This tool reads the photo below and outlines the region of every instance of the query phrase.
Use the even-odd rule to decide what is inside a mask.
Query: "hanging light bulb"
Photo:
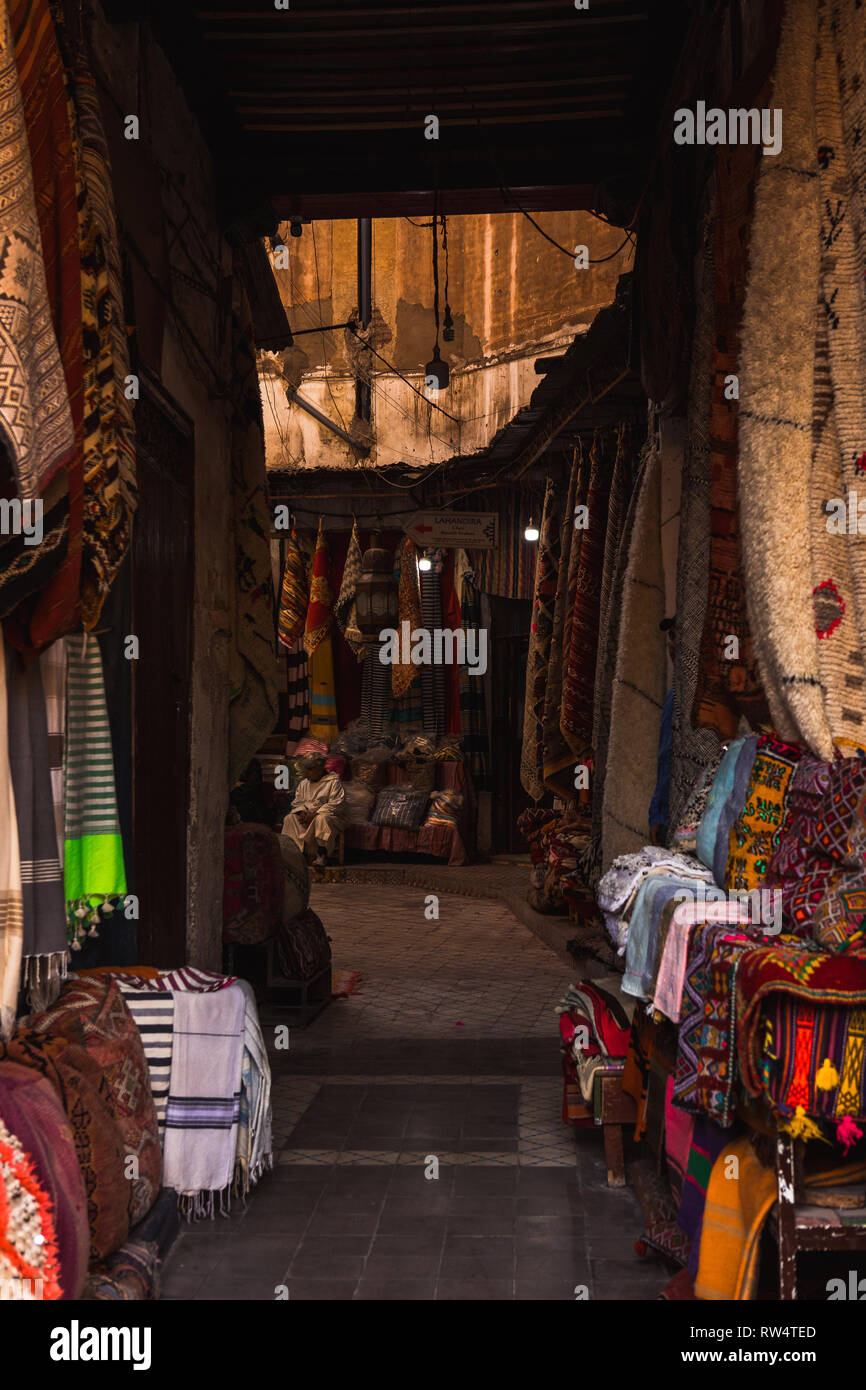
[[[432,561],[427,557],[423,557],[419,559],[418,566],[419,570],[423,572],[429,572],[432,568]]]
[[[525,540],[533,544],[539,540],[539,530],[535,525],[531,517],[524,531]]]

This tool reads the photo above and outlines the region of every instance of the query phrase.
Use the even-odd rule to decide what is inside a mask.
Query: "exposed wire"
[[[314,220],[311,224],[311,229],[317,292],[317,302],[321,308],[321,285],[319,275],[315,226]],[[329,375],[326,369],[325,380],[330,398],[345,433],[349,434],[352,432],[347,428],[345,420],[334,396],[330,383]],[[327,368],[327,349],[324,329],[322,335],[322,348]]]

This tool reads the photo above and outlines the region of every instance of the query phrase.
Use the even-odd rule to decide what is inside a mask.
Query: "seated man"
[[[321,754],[311,754],[297,761],[306,774],[297,787],[291,809],[283,822],[282,833],[291,838],[304,854],[314,854],[313,863],[315,867],[324,867],[339,833],[346,823],[344,786],[337,774],[325,772],[325,757]]]

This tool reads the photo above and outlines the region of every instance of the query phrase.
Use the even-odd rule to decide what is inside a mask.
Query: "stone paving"
[[[291,1030],[289,1050],[272,1050],[275,1169],[228,1219],[185,1227],[164,1271],[163,1298],[205,1301],[266,1298],[364,1300],[653,1299],[670,1277],[655,1259],[640,1261],[633,1248],[642,1225],[632,1189],[607,1189],[600,1131],[570,1129],[561,1122],[561,1082],[555,1012],[572,972],[500,903],[440,893],[438,921],[426,918],[423,887],[317,884],[312,901],[332,938],[335,967],[363,972],[361,992],[334,1002],[304,1030]],[[269,1042],[282,1016],[277,1008],[262,1009],[262,1024]]]

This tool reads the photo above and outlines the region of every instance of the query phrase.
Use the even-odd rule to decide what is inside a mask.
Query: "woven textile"
[[[728,1132],[707,1117],[697,1114],[693,1119],[693,1125],[677,1218],[678,1225],[688,1235],[691,1245],[688,1267],[691,1276],[697,1274],[700,1245],[700,1240],[706,1196],[713,1164],[718,1155],[730,1141]]]
[[[439,739],[446,731],[446,696],[444,667],[440,664],[420,666],[422,718],[424,733]],[[437,556],[433,554],[434,567],[421,573],[421,599],[422,627],[430,633],[443,628],[441,574],[441,564],[437,567]]]
[[[64,760],[65,816],[64,885],[72,949],[80,945],[88,920],[93,928],[98,920],[97,906],[107,898],[116,901],[127,893],[122,844],[117,808],[111,740],[99,644],[85,634],[66,636],[67,684]]]
[[[402,624],[408,621],[410,634],[422,628],[422,620],[416,549],[411,539],[407,535],[399,553],[398,604],[398,632],[404,632]],[[395,700],[402,699],[418,676],[418,669],[410,660],[403,664],[395,663],[391,669],[391,691]],[[404,649],[406,644],[400,642],[401,655],[409,655]]]
[[[320,918],[310,908],[306,908],[288,920],[281,922],[277,935],[277,959],[283,976],[293,981],[306,981],[312,979],[331,963],[330,942]]]
[[[286,654],[287,682],[286,706],[287,705],[286,751],[291,753],[300,739],[309,728],[310,714],[310,702],[308,668],[308,660],[302,637],[298,637]]]
[[[483,677],[472,675],[465,667],[460,669],[460,705],[461,727],[460,736],[464,758],[469,767],[475,791],[487,790],[489,786],[489,747]],[[479,634],[482,623],[480,595],[469,575],[464,574],[460,590],[462,627],[467,636],[467,644],[471,633]],[[476,635],[476,650],[481,651]]]
[[[694,788],[701,770],[719,756],[719,738],[713,730],[693,727],[692,712],[699,673],[709,588],[710,546],[710,460],[709,423],[711,395],[715,282],[714,244],[715,180],[709,181],[700,226],[700,279],[698,284],[682,474],[676,586],[676,617],[673,685],[674,699],[672,727],[669,822],[672,826],[685,820],[684,807]]]
[[[782,739],[805,742],[816,755],[830,759],[834,749],[822,688],[814,610],[810,536],[813,526],[826,525],[826,517],[814,516],[810,504],[812,448],[815,312],[819,286],[819,195],[814,72],[818,10],[811,0],[789,0],[783,19],[772,103],[785,111],[785,158],[761,161],[756,192],[747,289],[741,331],[738,487],[741,504],[743,553],[750,626],[775,729]],[[766,505],[776,486],[778,458],[785,458],[786,487],[784,508]],[[778,227],[785,226],[787,276],[778,275]]]
[[[110,162],[95,80],[88,55],[79,47],[71,59],[72,89],[81,153],[79,200],[79,233],[82,269],[82,314],[84,329],[84,489],[82,529],[81,617],[88,630],[96,625],[102,606],[131,541],[131,521],[137,502],[133,405],[126,393],[126,379],[131,372],[123,296],[123,282]]]
[[[128,1232],[131,1189],[125,1173],[125,1144],[115,1116],[109,1084],[99,1065],[83,1047],[64,1036],[39,1033],[20,1029],[7,1043],[0,1043],[0,1060],[11,1061],[45,1077],[58,1095],[70,1125],[86,1195],[91,1259],[103,1259],[122,1244]]]
[[[700,670],[692,709],[694,724],[708,727],[724,739],[735,734],[741,713],[755,726],[764,715],[764,702],[747,618],[741,557],[739,508],[737,494],[738,402],[730,399],[730,379],[739,372],[738,328],[744,295],[755,181],[762,154],[760,146],[735,144],[720,151],[716,168],[716,195],[713,233],[714,297],[709,420],[710,524],[709,583],[700,656]],[[738,651],[733,655],[728,641],[733,634],[738,640]],[[739,411],[748,398],[741,388]]]
[[[66,490],[59,506],[68,515],[65,559],[58,551],[59,569],[41,586],[37,600],[14,614],[24,642],[36,648],[74,628],[79,614],[83,475],[83,357],[81,279],[73,131],[65,79],[48,0],[11,0],[9,10],[30,152],[47,289],[70,405],[75,444],[67,465]]]
[[[8,716],[5,643],[0,629],[0,1039],[11,1037],[16,1020],[23,951],[23,906],[21,872],[16,810],[8,744]]]
[[[309,599],[307,576],[307,564],[293,528],[286,545],[286,553],[278,613],[278,639],[290,652],[303,637]]]
[[[591,756],[593,739],[593,719],[596,679],[596,659],[599,645],[601,592],[605,567],[608,508],[613,464],[612,440],[596,433],[590,453],[585,503],[588,513],[588,525],[574,534],[580,545],[578,563],[571,568],[569,593],[567,599],[570,618],[562,690],[561,728],[575,758],[584,762]]]
[[[543,718],[543,760],[542,779],[546,789],[566,801],[572,800],[574,793],[574,756],[560,726],[564,703],[563,696],[566,673],[564,657],[565,627],[570,556],[574,547],[580,544],[581,533],[575,529],[575,504],[578,494],[580,464],[575,453],[568,481],[565,505],[561,515],[558,571],[546,682]]]
[[[330,631],[332,619],[332,603],[333,597],[328,579],[329,565],[329,550],[322,519],[320,517],[310,578],[310,590],[304,630],[304,642],[308,655],[312,655],[318,646]]]
[[[752,737],[745,740],[736,761],[732,786],[719,815],[712,857],[713,880],[720,885],[724,885],[730,856],[731,830],[736,823],[740,826],[740,834],[746,836],[747,846],[752,846],[757,850],[754,839],[763,831],[765,807],[749,800],[750,781],[753,775],[758,749],[758,740]],[[752,809],[752,818],[748,835],[745,828],[750,805]],[[759,823],[756,829],[755,820]]]
[[[357,613],[357,586],[362,570],[362,554],[359,541],[357,521],[355,519],[353,526],[339,592],[334,607],[334,618],[347,644],[358,659],[362,659],[364,648],[364,640],[358,626]]]
[[[35,1176],[50,1202],[57,1242],[59,1296],[67,1301],[80,1297],[88,1266],[89,1242],[86,1193],[69,1122],[51,1084],[36,1072],[10,1062],[0,1062],[0,1118],[17,1138],[32,1164]]]
[[[527,662],[520,778],[524,790],[537,802],[545,792],[541,776],[543,768],[543,722],[547,671],[552,633],[559,560],[561,505],[553,479],[548,478],[537,550],[535,586]]]
[[[28,142],[8,10],[5,2],[0,9],[0,185],[3,194],[0,210],[0,241],[3,269],[0,278],[0,380],[0,424],[3,440],[14,470],[20,498],[38,498],[58,471],[67,466],[74,448],[74,433],[67,390],[48,300]]]
[[[429,794],[425,791],[416,791],[400,786],[385,787],[379,794],[371,820],[372,824],[379,826],[390,826],[408,830],[416,830],[422,825]]]
[[[827,334],[833,402],[835,456],[843,487],[815,500],[819,508],[828,495],[840,499],[862,490],[866,456],[866,153],[863,146],[863,131],[866,126],[866,15],[859,0],[839,0],[836,4],[819,6],[815,82],[818,180],[820,188],[821,314]],[[846,534],[832,537],[832,570],[813,576],[814,586],[833,581],[839,593],[832,602],[831,621],[840,625],[827,637],[840,645],[834,689],[838,694],[838,724],[828,708],[833,735],[847,734],[845,726],[855,725],[861,739],[865,713],[860,688],[844,678],[862,676],[862,655],[866,647],[866,535],[849,527]],[[812,534],[818,536],[823,507],[815,512]],[[820,651],[828,644],[821,636],[820,613],[816,611]],[[844,575],[845,558],[850,568],[850,578]]]
[[[747,1135],[728,1141],[714,1162],[708,1183],[703,1215],[698,1268],[694,1292],[699,1300],[747,1300],[754,1296],[757,1281],[761,1234],[767,1217],[778,1195],[775,1169],[761,1166]],[[737,1181],[730,1180],[731,1158],[736,1160]]]
[[[232,986],[204,993],[181,990],[176,991],[170,1090],[167,1107],[164,1152],[164,1181],[185,1198],[191,1215],[213,1215],[215,1199],[219,1195],[220,1210],[226,1209],[235,1168],[238,1133],[244,1040],[245,995],[239,987]]]
[[[308,659],[309,719],[308,732],[311,737],[321,739],[329,746],[338,735],[339,730],[332,641],[330,632],[317,645]]]
[[[90,1272],[82,1296],[83,1301],[142,1301],[158,1297],[159,1282],[158,1278],[159,1250],[155,1241],[129,1241]]]
[[[261,943],[275,934],[279,924],[283,899],[283,863],[280,851],[280,838],[268,826],[247,823],[226,827],[224,846],[223,911],[222,939],[224,943],[255,945]]]
[[[628,554],[627,525],[633,488],[635,463],[629,426],[620,427],[610,483],[600,587],[592,720],[594,820],[600,819],[600,800],[597,816],[595,812],[595,788],[603,791],[609,732],[610,710],[615,669],[623,583]]]
[[[82,1045],[99,1066],[106,1081],[113,1115],[123,1138],[125,1160],[135,1159],[135,1166],[128,1176],[130,1223],[143,1219],[157,1198],[161,1176],[161,1156],[158,1128],[147,1063],[136,1024],[116,983],[107,978],[73,979],[66,984],[56,1003],[45,1012],[30,1017],[29,1026],[36,1033],[66,1036]]]
[[[603,864],[608,867],[616,857],[645,845],[648,839],[648,811],[654,788],[661,713],[665,695],[665,660],[664,635],[658,627],[664,616],[664,582],[660,525],[661,481],[660,456],[655,446],[646,447],[624,585],[617,665],[611,704],[611,718],[603,806]]]
[[[809,1113],[840,1118],[847,1114],[866,1119],[866,954],[826,954],[809,946],[776,943],[749,951],[741,965],[737,980],[738,1050],[741,1077],[750,1094],[768,1094],[784,1114],[792,1114],[799,1104]],[[778,1029],[768,1040],[763,1012],[776,994],[784,997],[787,1007],[783,1015],[770,1009],[770,1019]],[[821,1068],[828,1057],[836,1074],[825,1087]]]
[[[273,1164],[271,1076],[266,1047],[259,1022],[254,989],[247,981],[238,980],[235,985],[243,992],[245,1003],[243,1049],[237,1146],[235,1161],[234,1191],[244,1198],[248,1196],[250,1189]]]
[[[170,1079],[174,1012],[174,996],[169,992],[155,993],[149,990],[138,989],[135,983],[119,983],[124,999],[138,1029],[148,1068],[160,1142],[163,1142]]]
[[[495,549],[471,550],[468,555],[476,577],[477,586],[480,592],[511,599],[532,600],[534,596],[535,564],[535,547],[525,541],[524,532],[531,518],[531,496],[510,492],[498,510],[498,543]]]
[[[803,750],[762,735],[757,742],[757,752],[749,781],[744,807],[731,827],[725,883],[727,889],[751,890],[761,885],[774,851],[778,844],[787,814],[787,794],[795,766]]]
[[[63,752],[65,727],[66,689],[66,646],[62,640],[57,640],[41,654],[39,661],[45,704],[52,801],[59,862],[63,865],[65,817],[63,769]]]
[[[56,997],[66,968],[68,952],[63,875],[58,857],[51,784],[45,702],[39,667],[35,662],[25,669],[17,652],[7,651],[7,678],[9,754],[15,800],[22,888],[23,930],[23,950],[25,973],[33,1008],[45,1008]]]
[[[710,923],[695,925],[690,936],[680,1013],[677,1060],[674,1076],[673,1102],[687,1110],[704,1112],[726,1128],[732,1123],[736,1069],[736,974],[749,938],[734,928]]]
[[[705,813],[712,786],[719,764],[721,755],[720,750],[718,755],[700,770],[697,780],[682,810],[679,821],[671,835],[669,843],[670,848],[681,853],[696,854],[698,829]]]

